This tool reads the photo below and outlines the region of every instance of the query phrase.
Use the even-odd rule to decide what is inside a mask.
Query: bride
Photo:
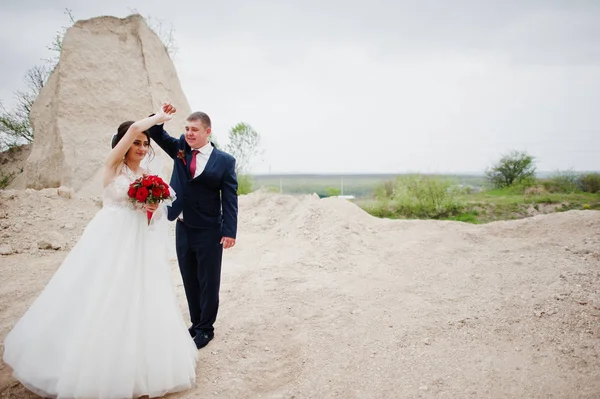
[[[71,399],[128,399],[142,396],[155,397],[189,388],[194,385],[197,349],[187,330],[173,288],[167,250],[168,230],[166,217],[159,216],[167,205],[142,207],[134,205],[127,196],[128,185],[146,171],[139,165],[151,148],[147,129],[172,118],[163,105],[155,115],[136,122],[123,122],[113,139],[112,148],[105,165],[104,176],[103,207],[88,224],[81,237],[39,296],[6,337],[3,361],[13,369],[14,375],[25,387],[43,397]],[[154,212],[149,226],[146,211]]]

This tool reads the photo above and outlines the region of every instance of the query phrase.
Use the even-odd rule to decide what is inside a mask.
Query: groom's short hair
[[[202,112],[194,112],[188,116],[187,121],[195,121],[199,120],[207,127],[211,127],[211,122],[210,118],[206,113]]]

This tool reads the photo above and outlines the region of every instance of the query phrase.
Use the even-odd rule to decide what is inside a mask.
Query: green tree
[[[494,188],[503,188],[512,186],[518,183],[522,183],[535,178],[536,169],[535,162],[535,158],[525,152],[511,151],[510,153],[503,155],[499,161],[485,172],[488,183]]]
[[[326,187],[324,191],[325,191],[325,195],[328,197],[333,197],[338,196],[341,194],[341,190],[339,188],[333,187]]]
[[[238,186],[238,194],[246,194],[252,191],[252,179],[248,174],[248,170],[251,160],[260,153],[259,148],[261,139],[259,133],[248,124],[241,122],[231,128],[228,133],[228,144],[224,147],[225,151],[233,156],[236,160],[236,173],[240,184]]]
[[[228,143],[224,150],[236,158],[236,173],[245,174],[247,171],[252,158],[258,155],[260,142],[261,139],[259,133],[256,131],[248,124],[241,122],[230,129],[228,133]]]

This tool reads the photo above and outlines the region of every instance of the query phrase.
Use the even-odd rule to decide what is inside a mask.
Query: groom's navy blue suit
[[[178,220],[176,226],[176,250],[190,313],[192,325],[190,333],[212,333],[218,310],[222,254],[223,248],[220,242],[222,237],[236,238],[238,205],[237,188],[237,179],[235,171],[235,158],[214,147],[203,172],[195,178],[191,175],[190,168],[192,157],[191,149],[183,135],[178,139],[172,137],[164,130],[162,125],[156,125],[149,130],[151,138],[175,161],[170,184],[178,197],[168,211],[168,219],[172,221],[179,218],[183,211],[183,220]]]

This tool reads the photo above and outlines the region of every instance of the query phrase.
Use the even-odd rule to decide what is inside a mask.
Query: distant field
[[[331,189],[336,189],[340,190],[340,194],[347,195],[353,195],[358,198],[364,198],[372,196],[377,187],[385,181],[393,180],[400,175],[394,174],[350,175],[333,175],[329,174],[317,175],[306,175],[256,175],[252,177],[254,189],[262,188],[286,194],[310,194],[315,193],[321,196],[326,196],[327,191]],[[453,179],[457,184],[479,188],[483,185],[484,181],[483,175],[479,176],[475,175],[436,175]]]
[[[446,210],[445,206],[437,205],[429,207],[431,201],[441,195],[432,183],[420,182],[422,198],[407,203],[391,197],[391,192],[398,184],[397,178],[404,175],[383,174],[367,175],[338,175],[325,174],[321,175],[253,175],[253,190],[264,189],[285,194],[317,194],[321,197],[336,195],[354,195],[353,202],[374,216],[390,218],[424,218],[447,219],[475,223],[484,223],[497,220],[517,219],[540,213],[557,212],[575,209],[600,209],[600,194],[576,192],[551,193],[539,188],[528,194],[515,191],[510,188],[498,190],[485,190],[485,177],[481,175],[434,175],[435,177],[450,180],[452,186],[462,186],[471,190],[460,190],[453,203],[451,210]],[[387,182],[395,182],[395,184],[385,184],[386,190],[380,191],[379,196],[375,196],[376,190]],[[430,181],[439,181],[437,178]]]

